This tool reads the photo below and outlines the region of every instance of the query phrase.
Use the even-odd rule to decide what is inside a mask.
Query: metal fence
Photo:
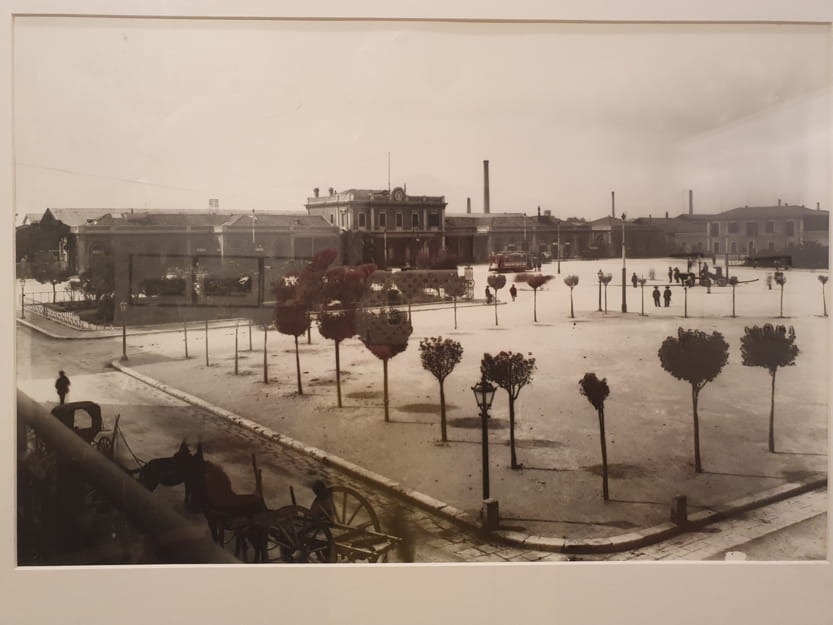
[[[27,295],[24,299],[25,312],[27,312],[38,315],[56,322],[79,330],[88,330],[101,329],[96,325],[81,319],[77,313],[70,311],[59,311],[49,308],[46,304],[30,300]]]

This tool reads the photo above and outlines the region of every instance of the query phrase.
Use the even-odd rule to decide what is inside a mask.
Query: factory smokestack
[[[615,217],[615,191],[611,191],[611,208],[612,212],[611,215],[614,219]]]
[[[693,190],[689,189],[689,215],[693,215]]]
[[[470,214],[471,212],[471,198],[469,197],[467,197],[467,214]]]
[[[484,175],[484,213],[490,213],[490,199],[489,176],[489,163],[488,159],[483,161]]]

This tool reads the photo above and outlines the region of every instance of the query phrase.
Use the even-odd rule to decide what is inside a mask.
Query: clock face
[[[404,190],[401,188],[397,188],[393,190],[392,195],[393,200],[397,201],[401,201],[404,200],[405,196]]]

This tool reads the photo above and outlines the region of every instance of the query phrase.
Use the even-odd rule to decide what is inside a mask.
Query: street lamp
[[[21,319],[25,319],[25,278],[20,278],[21,294]]]
[[[600,268],[597,274],[598,282],[598,311],[601,312],[602,310],[602,285],[604,274]]]
[[[560,226],[560,221],[557,225],[557,273],[560,274],[561,249]]]
[[[121,310],[122,330],[122,339],[123,352],[121,357],[121,361],[127,361],[128,357],[126,353],[126,318],[125,314],[128,305],[126,301],[122,300],[119,304],[120,312]]]
[[[496,388],[492,385],[483,377],[472,389],[480,412],[482,429],[482,467],[483,489],[483,500],[489,499],[489,472],[488,449],[488,421],[489,416],[488,411],[491,406],[496,390]]]
[[[626,284],[627,279],[626,264],[625,228],[626,214],[623,212],[621,216],[622,220],[622,260],[623,264],[622,269],[622,303],[621,310],[624,314],[627,312],[626,293],[627,293]]]

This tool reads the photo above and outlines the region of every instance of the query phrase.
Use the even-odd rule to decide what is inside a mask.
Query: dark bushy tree
[[[498,304],[497,292],[505,286],[506,282],[506,276],[502,274],[490,274],[487,278],[488,285],[494,289],[495,293],[494,301],[495,309],[495,319],[496,327],[498,324],[497,304]]]
[[[404,314],[397,310],[391,309],[378,312],[363,311],[357,315],[356,320],[358,336],[368,350],[383,362],[384,394],[384,408],[385,422],[389,421],[388,361],[406,349],[413,328]]]
[[[43,284],[51,284],[53,297],[51,302],[56,303],[56,285],[65,281],[70,277],[71,273],[51,254],[47,252],[43,252],[35,254],[33,261],[29,263],[29,271],[32,278]]]
[[[684,330],[679,327],[677,337],[667,337],[663,342],[658,352],[662,368],[676,378],[686,381],[691,385],[693,410],[694,430],[695,471],[702,472],[700,453],[698,403],[699,394],[705,384],[716,378],[728,360],[728,345],[720,332],[714,332],[710,335],[698,330]]]
[[[481,374],[488,380],[507,391],[509,402],[510,430],[511,468],[516,469],[523,467],[517,462],[514,431],[515,427],[515,402],[522,388],[532,382],[532,375],[536,367],[534,358],[525,358],[522,354],[509,351],[502,351],[495,356],[485,353],[481,362]]]
[[[524,273],[516,275],[515,280],[516,283],[525,283],[533,289],[534,315],[534,322],[537,322],[537,290],[555,277],[551,275],[531,274]]]
[[[445,287],[445,292],[448,296],[452,297],[454,313],[454,329],[457,330],[457,298],[465,295],[468,286],[466,278],[462,276],[456,276],[449,280]]]
[[[575,275],[569,275],[564,278],[564,283],[569,287],[570,291],[570,317],[574,319],[573,294],[573,290],[579,282],[579,277]]]
[[[441,441],[447,442],[446,409],[444,389],[444,381],[454,368],[461,360],[463,352],[462,344],[451,339],[444,339],[440,336],[422,339],[419,346],[421,362],[423,367],[438,379],[440,390]]]
[[[742,364],[746,366],[755,366],[767,368],[771,376],[771,407],[769,421],[769,451],[774,453],[774,397],[776,372],[779,367],[793,366],[800,349],[795,345],[795,332],[791,326],[788,330],[782,325],[774,327],[770,324],[766,324],[762,327],[754,326],[745,328],[745,332],[741,340]]]
[[[310,323],[307,306],[305,304],[296,302],[290,302],[286,303],[279,303],[276,307],[274,313],[274,320],[276,328],[280,333],[293,336],[295,347],[297,378],[297,387],[299,396],[303,394],[298,342],[298,337],[306,333]]]
[[[325,338],[334,341],[335,349],[335,359],[337,394],[337,404],[340,409],[342,406],[342,399],[340,375],[340,343],[344,340],[349,338],[355,335],[355,310],[351,308],[342,310],[320,312],[317,319],[320,334]]]
[[[599,421],[603,475],[603,498],[607,501],[609,498],[607,454],[606,449],[604,404],[607,397],[609,396],[610,390],[605,378],[599,379],[595,373],[586,373],[583,378],[579,381],[580,393],[584,395],[597,411]]]

